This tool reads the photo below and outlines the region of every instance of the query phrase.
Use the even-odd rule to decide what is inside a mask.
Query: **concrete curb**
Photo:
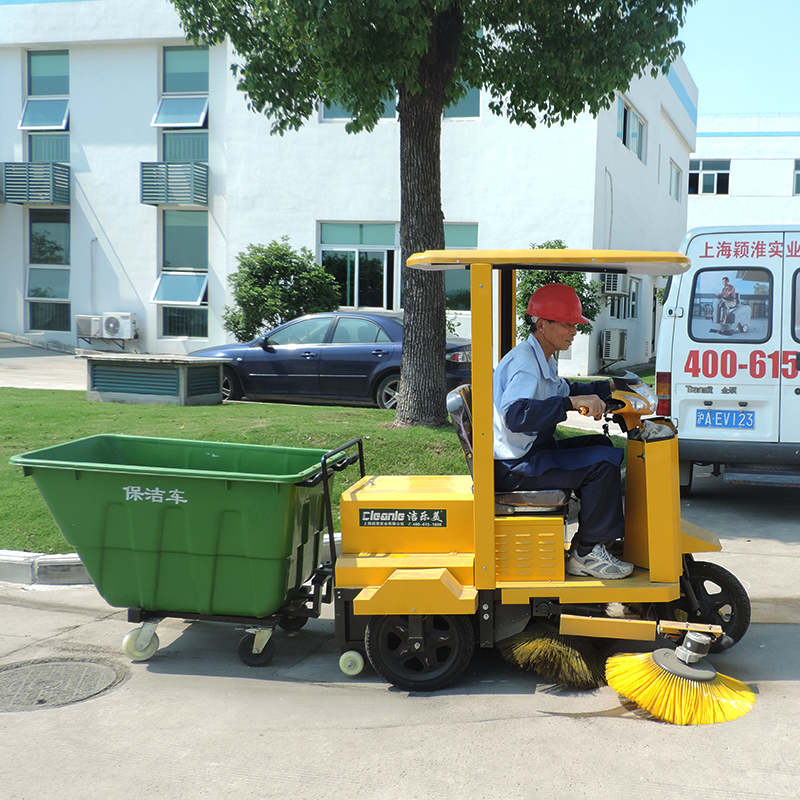
[[[0,550],[0,581],[30,585],[36,584],[45,585],[58,585],[91,584],[91,579],[77,554],[48,554],[19,551]]]

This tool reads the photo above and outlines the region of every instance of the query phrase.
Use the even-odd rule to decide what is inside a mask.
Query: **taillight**
[[[656,384],[657,406],[656,413],[661,416],[671,417],[671,372],[656,372]]]
[[[451,362],[460,363],[471,363],[471,349],[464,349],[462,350],[457,350],[446,354],[446,360]]]

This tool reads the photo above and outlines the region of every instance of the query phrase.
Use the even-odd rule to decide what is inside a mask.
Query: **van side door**
[[[780,399],[782,276],[784,237],[782,232],[738,230],[700,233],[690,241],[687,251],[692,260],[691,293],[687,300],[684,329],[689,339],[675,350],[673,412],[678,417],[681,436],[693,440],[765,443],[779,441]]]

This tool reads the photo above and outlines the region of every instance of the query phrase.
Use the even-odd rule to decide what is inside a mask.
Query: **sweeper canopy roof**
[[[408,266],[421,269],[467,269],[478,264],[487,264],[496,269],[534,269],[631,274],[655,276],[677,274],[687,271],[691,263],[689,257],[676,252],[664,252],[613,250],[542,249],[510,250],[463,250],[427,251],[414,255],[408,259]]]

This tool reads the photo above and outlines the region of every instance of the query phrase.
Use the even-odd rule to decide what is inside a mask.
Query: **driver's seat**
[[[500,492],[495,494],[495,513],[499,515],[524,514],[556,514],[565,513],[569,499],[569,493],[559,489],[543,490]],[[473,436],[471,390],[470,383],[458,387],[447,395],[447,408],[454,425],[466,459],[470,474],[473,475]]]

